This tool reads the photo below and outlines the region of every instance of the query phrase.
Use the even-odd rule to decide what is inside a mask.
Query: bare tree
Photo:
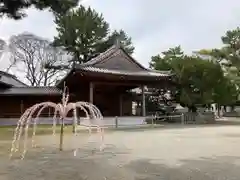
[[[0,60],[6,48],[6,42],[4,40],[0,39]]]
[[[41,38],[35,35],[28,33],[23,33],[18,35],[10,37],[9,47],[11,54],[11,63],[10,67],[16,68],[15,71],[21,72],[24,77],[28,82],[29,85],[34,86],[46,86],[53,85],[56,81],[58,77],[62,75],[62,71],[55,69],[46,69],[45,66],[50,66],[61,65],[67,62],[67,56],[65,52],[60,48],[53,47],[49,41]]]

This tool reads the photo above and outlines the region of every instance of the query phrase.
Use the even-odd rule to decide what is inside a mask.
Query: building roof
[[[0,89],[0,95],[61,95],[61,90],[55,87],[12,87],[10,88],[4,89]]]
[[[101,68],[89,66],[78,66],[77,68],[82,70],[87,71],[103,73],[107,74],[122,75],[126,75],[130,76],[132,75],[139,76],[158,77],[162,77],[171,76],[171,72],[170,72],[163,71],[165,72],[158,71],[154,71],[150,70],[148,71],[144,70],[138,71],[131,71],[123,70],[111,69]]]
[[[71,70],[69,72],[64,78],[57,83],[57,86],[61,86],[64,81],[75,71],[76,72],[88,72],[89,74],[96,73],[97,73],[98,78],[100,76],[109,75],[133,77],[145,78],[144,77],[152,79],[153,78],[157,79],[168,78],[172,76],[172,73],[169,71],[158,71],[146,68],[139,63],[124,50],[121,46],[117,45],[113,45],[108,49],[107,50],[96,57],[83,64],[78,64]]]
[[[99,54],[98,56],[83,64],[83,65],[88,66],[94,66],[98,67],[99,66],[111,69],[121,69],[123,65],[127,64],[131,66],[130,68],[133,68],[133,71],[137,66],[138,71],[139,70],[146,70],[146,68],[139,63],[128,54],[120,45],[115,45],[115,44],[112,46],[104,52]],[[123,68],[127,68],[126,66]],[[110,62],[112,63],[109,63]],[[135,68],[134,67],[135,65]]]
[[[0,71],[0,84],[4,84],[5,85],[3,89],[2,87],[0,90],[0,96],[4,96],[21,95],[61,95],[61,90],[56,87],[32,87],[25,84],[16,78],[17,77],[6,72]]]
[[[27,85],[22,82],[21,81],[17,79],[17,77],[13,75],[6,72],[0,71],[0,83],[1,83],[5,84],[11,87],[27,87]]]
[[[76,66],[76,69],[78,69],[96,72],[115,74],[123,75],[144,76],[151,76],[162,77],[167,76],[165,77],[171,76],[171,72],[169,71],[158,71],[146,68],[139,63],[124,50],[121,46],[117,45],[114,45],[107,50],[96,57],[85,63]]]

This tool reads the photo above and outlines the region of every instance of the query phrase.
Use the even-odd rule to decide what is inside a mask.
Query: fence
[[[173,123],[190,124],[200,124],[211,123],[215,123],[215,120],[214,113],[210,112],[194,113],[188,112],[186,113],[181,113],[183,114],[177,113],[179,114],[173,114],[166,116],[154,116],[148,117],[146,118],[146,122],[149,124],[156,124],[164,122]]]
[[[102,121],[103,126],[119,128],[117,127],[129,127],[140,126],[148,124],[158,124],[164,122],[172,123],[187,124],[194,123],[198,124],[205,123],[214,123],[215,121],[214,114],[209,112],[210,113],[194,113],[174,114],[166,116],[150,116],[146,117],[138,116],[115,117],[104,117]],[[19,118],[0,118],[0,125],[4,126],[5,125],[16,125]],[[52,124],[52,118],[50,117],[41,117],[39,121],[40,124]],[[72,118],[66,118],[65,120],[65,124],[72,124]]]
[[[112,127],[116,127],[116,118],[117,118],[117,125],[120,126],[129,127],[146,124],[145,121],[145,117],[133,116],[125,116],[127,117],[104,117],[102,121],[102,125],[105,126]],[[16,125],[19,119],[20,118],[0,118],[0,126]],[[52,117],[40,117],[38,121],[39,124],[52,124],[53,122],[53,121]],[[66,125],[71,124],[72,124],[73,120],[72,118],[66,118],[64,121]],[[84,124],[85,122],[83,117],[81,118],[80,116],[80,122]],[[57,123],[59,123],[58,121],[57,119]]]
[[[178,114],[174,115],[154,115],[147,117],[146,118],[146,123],[149,124],[159,124],[164,122],[173,123],[178,123],[185,124],[184,114]]]

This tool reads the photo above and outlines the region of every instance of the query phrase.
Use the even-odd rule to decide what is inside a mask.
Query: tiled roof
[[[1,82],[10,86],[17,87],[27,87],[27,85],[22,82],[15,77],[15,76],[5,72],[1,71],[0,72],[0,82]]]
[[[109,56],[116,51],[117,47],[114,45],[112,46],[104,52],[99,54],[99,55],[94,58],[92,58],[92,59],[85,63],[83,64],[86,65],[93,65],[98,62],[104,59]]]
[[[147,70],[137,71],[129,71],[119,70],[100,68],[89,66],[80,66],[77,68],[83,70],[87,71],[103,73],[109,74],[120,75],[127,75],[138,76],[142,76],[159,77],[167,77],[172,75],[170,71],[165,71],[161,72],[161,71],[150,70],[146,71]]]
[[[86,71],[103,73],[108,74],[121,75],[138,76],[159,77],[167,77],[172,75],[171,72],[167,71],[157,71],[149,69],[148,69],[143,66],[130,56],[128,55],[124,49],[117,45],[114,45],[108,49],[107,50],[96,57],[87,62],[83,64],[78,65],[76,69],[84,70]],[[126,66],[121,66],[122,64],[119,67],[120,59],[118,58],[126,59],[134,64],[139,68],[129,68],[130,64],[124,65]],[[115,57],[114,61],[116,61],[117,62],[110,64],[112,65],[102,65],[102,63],[110,60]],[[124,63],[127,61],[121,61],[121,63]],[[100,66],[98,65],[101,64]]]
[[[149,69],[146,68],[139,63],[127,53],[124,49],[117,45],[113,45],[108,49],[104,52],[97,56],[98,57],[93,58],[87,62],[82,64],[78,64],[72,69],[70,71],[62,80],[58,82],[56,86],[59,87],[64,84],[63,83],[73,72],[78,71],[93,72],[100,73],[104,76],[105,74],[120,75],[120,76],[149,77],[153,78],[158,77],[164,77],[162,78],[174,76],[173,75],[170,71],[157,71]]]
[[[139,63],[126,52],[121,46],[117,45],[114,44],[114,45],[109,48],[105,51],[94,58],[93,58],[87,62],[81,65],[89,66],[93,66],[98,63],[100,63],[100,62],[109,58],[112,56],[113,56],[120,51],[121,52],[126,56],[133,62],[142,69],[144,70],[145,69],[146,71],[146,68]]]
[[[59,95],[61,94],[61,90],[55,87],[13,87],[11,88],[0,90],[0,95]]]

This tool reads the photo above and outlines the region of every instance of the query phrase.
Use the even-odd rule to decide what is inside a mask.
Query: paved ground
[[[218,126],[187,128],[172,128],[152,130],[143,130],[108,132],[105,137],[106,147],[103,153],[98,151],[99,144],[97,142],[98,137],[94,136],[86,144],[87,139],[87,135],[81,134],[77,140],[69,136],[65,136],[65,151],[61,152],[57,152],[57,144],[54,144],[58,139],[48,136],[43,136],[38,138],[38,142],[39,148],[29,150],[25,159],[21,161],[16,158],[9,160],[7,159],[6,148],[9,144],[9,141],[0,141],[0,180],[71,180],[154,180],[240,180],[240,126],[237,125],[233,126],[227,126]],[[79,147],[79,152],[75,158],[71,150],[75,147]]]

